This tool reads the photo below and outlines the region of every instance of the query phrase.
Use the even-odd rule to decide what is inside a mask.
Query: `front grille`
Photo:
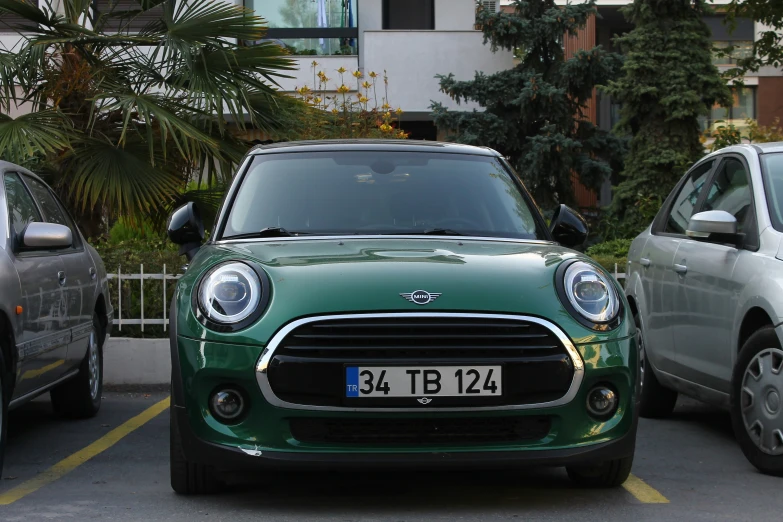
[[[501,365],[503,369],[503,397],[439,397],[436,407],[517,405],[549,402],[560,398],[567,393],[574,375],[573,362],[559,339],[550,329],[531,321],[489,318],[441,317],[403,317],[336,319],[307,323],[294,329],[278,344],[268,366],[267,374],[272,391],[283,401],[302,405],[348,407],[422,407],[414,398],[365,398],[351,399],[344,397],[345,383],[345,366],[350,365]]]
[[[472,444],[505,443],[540,440],[548,434],[551,428],[550,417],[536,416],[510,417],[389,419],[323,419],[295,418],[290,420],[290,427],[293,437],[300,442],[311,443],[378,445],[435,444],[467,445]]]

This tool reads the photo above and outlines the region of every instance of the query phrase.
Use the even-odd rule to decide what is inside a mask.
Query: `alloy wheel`
[[[750,438],[761,451],[770,455],[783,455],[783,350],[776,348],[770,348],[761,351],[755,355],[746,368],[743,377],[740,393],[740,408],[745,427]]]
[[[89,382],[90,393],[93,400],[97,399],[99,391],[100,377],[101,368],[100,365],[100,357],[96,331],[94,327],[89,337],[88,354],[88,360]]]

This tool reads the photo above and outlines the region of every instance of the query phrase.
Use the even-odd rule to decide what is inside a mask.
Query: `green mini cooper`
[[[205,229],[193,204],[178,209],[169,219],[168,234],[190,261],[177,286],[171,309],[172,400],[171,417],[171,485],[177,493],[205,493],[217,490],[229,473],[250,468],[381,466],[566,466],[569,476],[582,486],[619,486],[629,476],[635,447],[639,367],[635,325],[616,280],[587,257],[569,248],[583,243],[588,230],[583,219],[563,205],[555,212],[549,228],[515,173],[497,152],[484,148],[428,142],[325,141],[258,146],[246,156],[228,192],[209,241],[202,245]]]

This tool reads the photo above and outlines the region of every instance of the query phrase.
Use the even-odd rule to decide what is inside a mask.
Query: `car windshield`
[[[255,157],[233,201],[221,237],[225,239],[258,235],[343,235],[347,234],[388,235],[422,234],[479,236],[528,239],[548,239],[535,215],[537,211],[498,158],[488,156],[442,153],[358,151],[329,152],[261,154]]]
[[[783,153],[773,153],[760,155],[769,211],[773,224],[774,228],[779,231],[783,231]]]

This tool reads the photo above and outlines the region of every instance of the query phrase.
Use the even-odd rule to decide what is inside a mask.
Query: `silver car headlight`
[[[256,312],[262,299],[263,288],[257,273],[247,264],[239,262],[229,262],[215,267],[202,278],[198,292],[198,300],[201,311],[208,320],[222,324],[233,324],[242,322]]]
[[[575,312],[592,323],[601,324],[610,323],[616,319],[620,311],[620,300],[614,285],[604,273],[595,267],[585,262],[577,261],[567,266],[563,275],[562,289],[566,299]]]

